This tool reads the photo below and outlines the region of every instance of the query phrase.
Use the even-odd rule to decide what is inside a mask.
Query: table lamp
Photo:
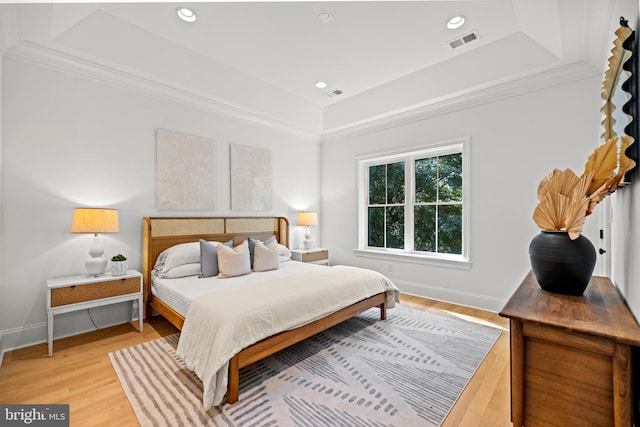
[[[85,262],[85,266],[88,276],[95,277],[102,275],[106,267],[107,259],[103,257],[104,250],[100,239],[97,233],[115,233],[119,232],[118,210],[114,209],[94,208],[75,208],[71,228],[71,233],[94,233],[94,238],[89,251],[90,257]]]
[[[311,249],[312,244],[311,235],[310,231],[309,226],[313,226],[317,225],[318,221],[317,217],[317,213],[313,211],[302,211],[298,213],[298,218],[297,222],[299,226],[306,226],[304,245],[305,250]]]

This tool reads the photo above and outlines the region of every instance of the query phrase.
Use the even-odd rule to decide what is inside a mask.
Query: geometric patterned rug
[[[381,322],[378,309],[372,309],[241,370],[239,401],[232,405],[226,404],[204,411],[202,405],[202,382],[180,362],[175,353],[180,333],[110,353],[111,362],[139,421],[142,426],[297,426],[304,427],[345,426],[382,427],[439,426],[451,409],[466,385],[499,336],[500,330],[459,319],[399,305],[387,311],[387,320]]]

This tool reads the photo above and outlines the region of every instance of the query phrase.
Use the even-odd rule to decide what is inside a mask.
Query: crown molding
[[[260,113],[205,94],[195,92],[188,88],[179,86],[172,82],[168,82],[132,71],[119,69],[46,46],[30,42],[24,41],[9,48],[5,54],[6,58],[29,63],[115,87],[143,95],[179,103],[187,106],[232,119],[248,122],[255,125],[301,136],[308,138],[320,138],[321,132],[304,128],[296,124]]]
[[[304,128],[298,125],[232,104],[214,97],[194,92],[188,88],[130,71],[119,69],[52,48],[31,42],[21,42],[10,47],[5,54],[6,58],[30,63],[143,95],[179,103],[194,108],[232,119],[251,123],[255,125],[308,138],[316,138],[328,142],[338,141],[407,124],[443,114],[466,109],[507,98],[598,75],[599,71],[593,66],[583,62],[578,62],[514,79],[497,82],[431,100],[399,110],[389,112],[336,128],[319,131]]]
[[[322,134],[323,142],[335,142],[423,120],[444,114],[462,110],[520,95],[600,75],[599,71],[591,65],[581,62],[576,62],[549,70],[526,76],[473,88],[405,108],[369,118],[337,128],[325,130]]]

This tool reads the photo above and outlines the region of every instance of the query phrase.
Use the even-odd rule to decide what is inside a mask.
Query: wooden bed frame
[[[153,308],[181,331],[185,318],[164,302],[151,294],[151,272],[159,254],[166,249],[179,243],[196,242],[200,239],[223,242],[233,239],[237,245],[250,236],[263,240],[274,235],[279,243],[288,246],[289,223],[285,217],[220,217],[160,218],[144,217],[143,222],[143,289],[146,318],[150,317]],[[238,400],[239,390],[239,373],[240,369],[344,321],[370,308],[379,307],[381,320],[386,320],[386,293],[384,292],[358,302],[318,320],[297,328],[274,335],[245,348],[229,360],[229,377],[227,389],[227,403],[234,403]]]

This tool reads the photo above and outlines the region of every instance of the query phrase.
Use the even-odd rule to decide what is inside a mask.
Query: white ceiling
[[[598,73],[604,64],[613,0],[451,0],[447,1],[219,2],[184,2],[197,13],[197,21],[191,25],[180,21],[175,14],[178,3],[131,3],[107,2],[99,4],[22,4],[0,11],[15,16],[15,36],[8,43],[9,51],[26,47],[39,52],[118,71],[231,105],[315,131],[326,129],[326,116],[346,113],[354,123],[366,115],[384,114],[454,93],[465,93],[578,63],[590,65]],[[478,40],[454,50],[446,42],[475,30],[480,35]],[[446,23],[449,18],[459,14],[466,17],[466,25],[456,30],[447,30]],[[322,13],[330,13],[332,21],[322,24],[317,17]],[[330,98],[322,94],[337,89],[343,91],[342,95]],[[318,90],[313,84],[319,80],[327,81],[328,88]],[[345,125],[334,119],[335,126]],[[306,120],[303,116],[317,116]]]
[[[519,30],[510,0],[495,1],[447,2],[376,2],[238,3],[196,4],[191,7],[199,17],[194,24],[186,24],[176,19],[173,4],[106,4],[102,9],[163,39],[172,41],[291,93],[321,104],[339,100],[321,95],[331,89],[341,89],[347,97],[460,54],[465,48],[454,51],[447,46],[448,41],[477,28],[482,37],[477,44],[487,44]],[[460,29],[453,31],[444,28],[448,18],[463,12],[468,22]],[[329,23],[323,24],[317,18],[322,13],[328,13],[333,17]],[[317,80],[325,80],[329,85],[324,91],[313,87]]]

